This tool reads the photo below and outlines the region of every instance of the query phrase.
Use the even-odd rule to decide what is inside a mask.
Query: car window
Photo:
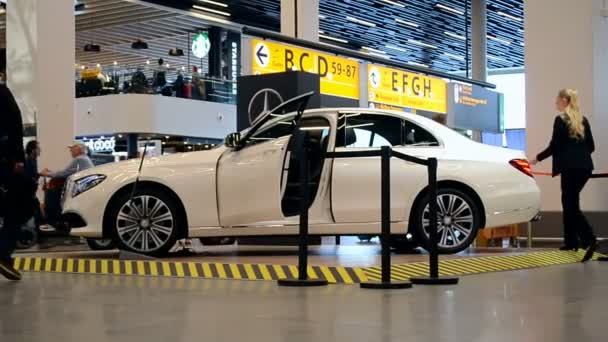
[[[282,115],[271,121],[263,127],[257,132],[253,134],[247,142],[247,146],[254,145],[263,142],[275,139],[292,134],[294,129],[295,121],[294,123],[295,114],[291,114],[287,115]]]
[[[409,121],[405,120],[403,125],[404,129],[404,145],[409,146],[439,146],[438,140],[430,133],[426,130],[415,124]]]
[[[402,120],[396,117],[374,114],[360,114],[355,113],[351,114],[345,114],[340,117],[338,134],[336,143],[336,147],[351,147],[355,148],[360,147],[367,148],[371,147],[392,146],[402,145],[403,136]]]

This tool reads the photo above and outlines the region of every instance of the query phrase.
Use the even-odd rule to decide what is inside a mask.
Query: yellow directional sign
[[[378,103],[440,113],[447,113],[447,83],[441,79],[404,71],[396,69],[383,67],[378,65],[370,64],[368,67],[368,86],[369,102]]]
[[[253,74],[266,74],[296,70],[319,74],[321,77],[320,89],[322,94],[342,97],[354,99],[359,99],[359,63],[356,61],[318,52],[313,50],[304,49],[288,45],[261,40],[253,39],[252,44]]]

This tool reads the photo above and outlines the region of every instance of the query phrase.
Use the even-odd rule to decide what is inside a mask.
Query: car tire
[[[95,251],[99,251],[112,250],[116,248],[116,244],[110,239],[87,239],[86,242],[90,249]]]
[[[139,188],[131,201],[131,192],[126,192],[115,198],[109,206],[109,210],[105,221],[113,235],[113,239],[121,250],[158,257],[166,255],[175,244],[178,238],[178,231],[185,223],[185,219],[182,215],[177,202],[170,194],[159,189],[147,187]]]
[[[474,201],[470,195],[458,189],[452,188],[443,188],[438,190],[438,233],[439,237],[438,252],[441,254],[454,254],[467,249],[475,239],[480,228],[482,211],[479,205]],[[429,224],[429,195],[425,194],[423,198],[416,207],[413,217],[413,234],[422,245],[428,252],[430,244],[428,232]]]

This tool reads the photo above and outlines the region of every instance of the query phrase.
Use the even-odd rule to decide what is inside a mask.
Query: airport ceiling
[[[188,51],[188,33],[207,28],[210,22],[204,18],[213,17],[246,25],[280,31],[280,0],[79,0],[86,8],[76,14],[76,55],[78,63],[112,65],[114,61],[121,65],[141,65],[149,59],[163,58],[174,65],[186,65],[187,57],[172,57],[167,54],[169,49],[177,47]],[[320,32],[321,42],[357,49],[375,55],[414,64],[420,64],[442,71],[465,71],[465,0],[320,0]],[[488,0],[488,62],[490,68],[503,68],[524,67],[523,0]],[[131,43],[137,39],[145,40],[149,45],[149,50],[131,50]],[[5,46],[5,14],[0,14],[0,46]],[[83,46],[89,43],[101,44],[102,52],[83,52]],[[158,3],[173,8],[159,7]]]

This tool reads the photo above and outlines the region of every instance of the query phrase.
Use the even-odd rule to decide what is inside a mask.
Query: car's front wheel
[[[161,256],[167,253],[177,241],[178,229],[184,223],[176,202],[173,197],[161,190],[152,188],[143,188],[135,194],[132,200],[129,192],[125,193],[117,198],[110,205],[110,210],[107,217],[107,223],[111,225],[115,240],[121,249],[153,256]]]
[[[438,191],[438,210],[437,214],[438,222],[437,226],[438,232],[438,251],[442,254],[452,254],[460,252],[468,248],[475,239],[480,228],[482,211],[475,201],[466,193],[454,188],[443,188]],[[414,228],[416,236],[428,251],[430,244],[429,234],[430,230],[430,221],[429,196],[427,194],[417,207],[414,218]]]

